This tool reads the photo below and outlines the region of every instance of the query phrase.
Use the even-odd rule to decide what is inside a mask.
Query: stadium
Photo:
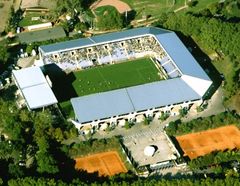
[[[117,32],[111,33],[85,38],[41,46],[39,48],[40,59],[44,65],[54,64],[67,73],[73,73],[75,80],[72,84],[77,94],[70,99],[75,114],[75,118],[73,122],[78,129],[91,128],[98,129],[103,126],[120,124],[126,121],[141,121],[143,117],[159,115],[164,111],[173,115],[178,115],[180,109],[194,107],[201,105],[212,83],[210,79],[181,41],[174,32],[163,29],[152,27],[143,27]]]

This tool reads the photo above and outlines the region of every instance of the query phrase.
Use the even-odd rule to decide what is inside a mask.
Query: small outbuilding
[[[148,147],[147,145],[144,149],[144,155],[149,156],[149,157],[153,156],[156,151],[155,147],[150,145]]]

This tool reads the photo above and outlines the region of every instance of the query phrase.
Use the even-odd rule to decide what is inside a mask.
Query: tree
[[[236,177],[236,178],[240,177],[239,173],[235,171],[232,169],[228,169],[225,174],[226,177]]]
[[[178,126],[177,122],[172,121],[170,122],[169,123],[167,127],[166,126],[166,131],[168,135],[171,135],[169,136],[176,134],[177,128],[178,130]]]
[[[37,171],[40,173],[47,173],[54,174],[58,172],[59,172],[59,171],[56,160],[53,158],[51,154],[48,153],[50,152],[44,151],[46,152],[42,151],[38,151],[36,155],[37,165]]]
[[[88,28],[86,24],[84,23],[78,22],[77,24],[76,22],[75,29],[78,31],[82,31],[83,32],[87,30]]]
[[[15,12],[14,8],[15,7],[11,6],[9,18],[8,23],[6,30],[8,31],[12,31],[15,32],[15,31],[18,26],[19,22],[22,18],[23,11],[20,9],[19,9]]]
[[[131,123],[130,125],[129,121],[125,121],[125,125],[123,126],[127,129],[130,129],[131,127]]]
[[[26,52],[29,54],[32,54],[32,50],[34,49],[34,45],[30,44],[28,44],[26,48]]]
[[[24,177],[26,178],[9,179],[6,185],[12,186],[35,185],[57,185],[61,186],[74,185],[87,185],[91,186],[110,185],[142,185],[151,186],[155,185],[162,186],[170,186],[183,185],[192,186],[199,185],[226,186],[236,186],[240,184],[240,183],[239,179],[234,177],[220,178],[215,179],[210,177],[206,179],[202,179],[198,177],[192,178],[192,177],[173,179],[175,178],[169,179],[164,178],[158,179],[150,178],[138,178],[135,176],[131,176],[128,174],[121,174],[110,178],[105,181],[105,183],[102,179],[100,182],[93,181],[89,183],[90,182],[83,181],[78,178],[73,179],[69,182],[64,182],[60,179],[48,178]]]
[[[182,117],[186,116],[188,111],[187,110],[186,108],[181,108],[180,110],[179,108],[179,113],[180,117]]]
[[[151,120],[149,117],[145,117],[144,120],[144,125],[149,125]]]
[[[0,63],[1,63],[5,64],[7,61],[9,57],[9,53],[8,53],[6,45],[2,44],[0,44]]]
[[[78,14],[78,13],[88,9],[89,7],[95,0],[58,0],[57,2],[57,6],[55,12],[59,15],[66,13],[71,13],[71,15]]]
[[[8,171],[11,175],[12,176],[16,178],[21,177],[25,176],[24,175],[24,173],[23,168],[16,164],[12,163],[10,163],[8,167]]]
[[[104,6],[96,9],[97,19],[97,27],[102,30],[119,29],[123,27],[123,19],[122,15],[118,12],[116,8],[111,6]]]
[[[193,7],[197,5],[198,3],[198,1],[196,0],[191,0],[186,4],[190,7]]]
[[[159,118],[160,121],[164,121],[169,117],[169,113],[161,112],[161,114]]]

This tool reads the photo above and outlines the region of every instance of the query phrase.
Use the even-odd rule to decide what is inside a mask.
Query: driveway
[[[206,101],[208,102],[208,108],[203,111],[198,113],[190,109],[189,113],[183,119],[182,117],[182,121],[189,121],[195,119],[199,117],[207,117],[209,116],[218,114],[225,111],[226,109],[223,104],[223,92],[222,87],[219,87],[215,93],[213,95],[210,100]]]

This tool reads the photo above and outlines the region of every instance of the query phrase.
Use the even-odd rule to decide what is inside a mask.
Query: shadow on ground
[[[199,64],[204,70],[213,82],[213,84],[208,91],[205,96],[205,99],[210,99],[211,97],[217,89],[218,89],[220,85],[221,87],[222,79],[220,74],[211,62],[211,60],[208,56],[207,54],[202,51],[194,40],[190,37],[188,37],[179,32],[177,32],[177,34],[180,38],[187,48],[191,48],[191,53],[195,59],[196,59]]]
[[[76,97],[77,97],[77,94],[72,85],[73,81],[76,79],[73,73],[66,74],[64,71],[55,64],[44,65],[44,70],[43,70],[46,75],[48,75],[52,83],[52,89],[59,103],[60,102],[65,102],[70,100],[71,98]]]

